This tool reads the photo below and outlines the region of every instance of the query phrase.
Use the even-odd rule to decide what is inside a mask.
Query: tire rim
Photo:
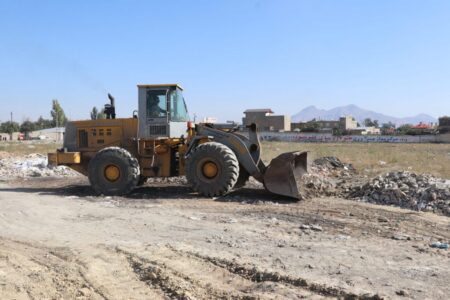
[[[104,173],[105,177],[108,181],[113,182],[117,181],[120,177],[120,170],[117,166],[113,165],[109,165],[105,167]]]
[[[209,162],[205,162],[202,167],[202,173],[206,178],[210,179],[216,177],[218,173],[218,169],[217,165],[213,162],[211,161],[207,161]]]

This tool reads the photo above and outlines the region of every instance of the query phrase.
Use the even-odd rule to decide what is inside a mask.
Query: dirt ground
[[[172,184],[146,185],[127,197],[96,197],[83,177],[69,178],[41,178],[0,182],[0,299],[7,299],[300,299],[342,298],[351,299],[409,298],[422,299],[449,299],[450,251],[431,248],[430,242],[450,240],[450,218],[439,215],[334,198],[318,198],[295,202],[267,194],[264,190],[245,188],[218,199],[203,198],[193,194],[188,187]]]

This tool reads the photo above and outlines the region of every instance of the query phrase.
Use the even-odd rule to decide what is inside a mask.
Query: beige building
[[[352,129],[349,130],[350,134],[355,135],[380,135],[381,133],[381,132],[380,128],[377,128],[372,126],[370,127],[359,127]]]
[[[291,127],[290,116],[286,115],[274,115],[274,112],[270,109],[248,109],[244,112],[245,116],[242,120],[243,126],[249,125],[254,122],[258,127],[260,131],[290,131]]]
[[[59,127],[57,128],[51,128],[34,131],[29,133],[29,138],[34,139],[44,140],[63,141],[64,137],[65,129],[64,127]]]
[[[357,122],[352,116],[344,116],[346,117],[341,117],[339,120],[339,128],[344,131],[350,130],[354,129],[358,127]]]

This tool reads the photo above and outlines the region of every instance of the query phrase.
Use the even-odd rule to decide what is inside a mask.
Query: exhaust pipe
[[[105,114],[107,119],[114,119],[116,118],[115,107],[115,98],[109,93],[108,92],[108,97],[110,101],[110,104],[105,104],[104,111]]]

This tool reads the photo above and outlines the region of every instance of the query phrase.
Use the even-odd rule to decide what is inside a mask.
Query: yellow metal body
[[[65,142],[71,147],[65,151],[60,151],[48,154],[49,164],[58,165],[65,165],[85,175],[88,175],[88,166],[89,162],[95,155],[100,150],[107,147],[120,147],[125,149],[138,159],[140,167],[140,174],[144,177],[160,177],[179,176],[185,174],[185,162],[184,158],[187,148],[184,139],[178,138],[137,139],[138,121],[136,118],[128,118],[124,119],[106,119],[79,121],[71,122],[71,126],[75,127],[73,137],[67,136],[64,138],[72,140]],[[105,176],[108,180],[113,181],[120,177],[119,171],[116,167],[112,166],[105,169]],[[192,130],[188,134],[188,139],[192,134]]]
[[[79,152],[57,152],[55,153],[49,153],[48,156],[48,164],[56,166],[56,165],[73,164],[80,164],[81,162],[81,153]]]

